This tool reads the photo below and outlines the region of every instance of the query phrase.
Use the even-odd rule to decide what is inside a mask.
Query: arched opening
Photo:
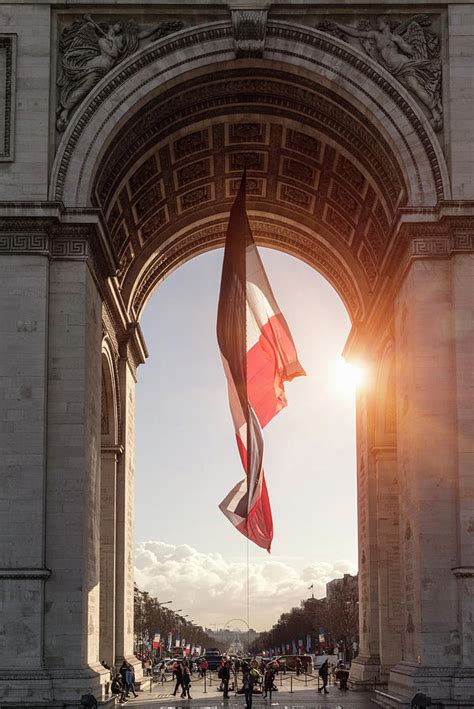
[[[147,365],[139,371],[137,390],[137,501],[136,538],[140,547],[137,582],[150,591],[176,600],[195,618],[222,624],[235,613],[245,614],[245,543],[216,507],[234,483],[242,477],[228,407],[226,388],[215,336],[215,322],[222,254],[220,249],[190,260],[161,285],[146,307],[141,322],[151,355]],[[276,296],[289,323],[308,376],[287,386],[289,405],[265,430],[265,463],[275,525],[275,538],[271,556],[255,547],[250,549],[251,573],[251,627],[264,630],[308,592],[308,585],[313,582],[315,593],[325,595],[325,583],[333,574],[356,571],[355,470],[355,404],[353,388],[341,382],[338,360],[351,325],[347,312],[331,285],[304,263],[281,252],[264,248],[260,250]]]
[[[100,660],[111,666],[115,663],[116,603],[117,525],[117,462],[121,452],[119,442],[119,407],[116,368],[110,343],[106,339],[102,346],[101,369],[101,410],[100,503],[100,618],[99,653]]]
[[[321,273],[339,294],[352,322],[349,349],[364,342],[363,330],[387,285],[386,275],[396,255],[396,214],[407,205],[433,200],[443,189],[442,170],[432,153],[412,171],[414,147],[392,119],[381,120],[379,99],[374,95],[374,114],[370,122],[358,96],[350,94],[341,74],[336,82],[320,72],[316,78],[308,66],[261,61],[257,66],[241,60],[189,71],[134,98],[133,107],[116,120],[101,147],[95,138],[87,150],[88,156],[95,154],[93,176],[86,185],[86,163],[73,186],[66,173],[59,189],[80,202],[83,193],[104,217],[103,227],[116,269],[109,284],[130,322],[118,348],[124,363],[134,350],[133,366],[122,365],[122,440],[126,453],[119,464],[122,514],[118,513],[122,565],[116,576],[121,604],[116,613],[122,634],[121,655],[132,655],[130,621],[131,563],[133,536],[129,521],[132,512],[134,387],[137,347],[145,351],[138,321],[149,298],[168,275],[195,256],[223,245],[229,211],[243,167],[247,168],[249,184],[248,211],[256,242],[293,255]],[[386,609],[379,605],[381,557],[391,540],[383,533],[372,491],[375,478],[369,473],[377,455],[373,427],[376,392],[372,392],[361,407],[366,423],[359,426],[365,450],[359,455],[359,491],[364,490],[358,509],[369,521],[359,542],[362,575],[361,656],[364,663],[359,679],[364,682],[368,671],[385,680],[381,666],[380,631]],[[363,352],[372,365],[380,354],[378,345]],[[387,667],[396,662],[397,649],[386,659]],[[398,578],[398,558],[392,557],[393,574]],[[386,321],[392,318],[388,305]],[[379,554],[378,537],[384,550]]]
[[[77,210],[96,217],[97,248],[107,276],[102,284],[103,320],[119,359],[120,423],[119,443],[125,449],[118,462],[117,522],[116,623],[116,656],[131,656],[132,652],[134,418],[136,370],[147,354],[139,322],[145,304],[166,276],[193,257],[223,245],[228,214],[243,166],[247,168],[249,186],[248,213],[257,244],[290,253],[319,271],[340,295],[353,325],[345,349],[348,356],[360,355],[370,364],[377,382],[382,344],[393,323],[395,275],[399,276],[404,245],[403,218],[414,209],[431,208],[450,194],[447,172],[440,146],[423,112],[396,80],[343,42],[312,29],[296,29],[277,21],[267,24],[267,48],[260,60],[236,59],[227,23],[182,32],[176,43],[162,40],[136,53],[96,86],[63,136],[52,171],[51,198],[64,201],[73,218]],[[361,657],[353,680],[385,679],[389,667],[400,658],[400,652],[382,655],[380,630],[391,610],[381,606],[380,562],[393,540],[381,516],[376,480],[383,481],[385,468],[380,464],[377,401],[380,387],[392,388],[393,376],[360,397],[357,408],[359,531],[361,582]],[[392,579],[397,579],[399,561],[396,552],[390,562]],[[394,621],[390,630],[400,648],[398,625]]]

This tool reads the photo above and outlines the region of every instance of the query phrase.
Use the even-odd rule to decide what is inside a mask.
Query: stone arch
[[[115,640],[116,636],[116,594],[117,580],[116,576],[117,546],[117,465],[121,450],[119,443],[119,390],[113,350],[109,337],[105,336],[102,342],[101,359],[101,433],[100,480],[100,580],[99,635],[99,657],[112,667],[115,662],[116,656]]]
[[[112,346],[107,335],[102,342],[101,363],[101,443],[102,447],[115,446],[119,445],[119,403],[117,375]]]
[[[119,65],[100,82],[76,111],[60,143],[52,171],[50,199],[63,200],[66,206],[81,207],[88,205],[92,191],[90,183],[97,162],[128,112],[140,109],[155,91],[168,84],[176,84],[185,76],[203,69],[212,71],[222,63],[245,66],[245,60],[236,60],[230,23],[220,21],[182,31],[144,48]],[[428,121],[414,100],[392,76],[369,58],[362,55],[343,42],[319,31],[282,22],[270,21],[267,30],[267,43],[262,62],[278,66],[282,64],[316,76],[322,84],[337,88],[366,107],[368,120],[387,121],[386,130],[398,151],[409,179],[409,204],[434,204],[437,199],[450,197],[449,177],[440,145]]]
[[[137,319],[148,297],[172,269],[198,253],[221,245],[229,207],[243,163],[220,165],[211,145],[220,131],[224,160],[233,161],[238,146],[246,158],[253,190],[249,196],[249,213],[259,242],[298,256],[323,273],[343,299],[354,323],[363,319],[374,291],[379,287],[395,249],[394,237],[400,207],[432,206],[451,193],[445,162],[437,139],[426,116],[400,84],[382,68],[341,41],[316,30],[270,20],[262,59],[235,59],[231,25],[222,21],[185,30],[153,44],[136,53],[101,81],[77,111],[63,137],[53,166],[50,197],[72,208],[99,207],[103,215],[123,299],[131,319]],[[232,114],[247,125],[260,123],[267,135],[231,137],[223,125]],[[185,173],[176,148],[198,139],[200,134],[210,150],[181,151],[193,165]],[[263,175],[270,160],[279,177],[272,186]],[[294,137],[307,142],[305,148],[296,149]],[[316,153],[304,164],[311,143]],[[160,151],[168,151],[168,159],[161,160]]]

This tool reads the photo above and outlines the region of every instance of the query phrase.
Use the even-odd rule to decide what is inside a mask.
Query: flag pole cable
[[[247,564],[247,629],[248,627],[247,637],[248,651],[250,646],[250,592],[249,569],[249,541],[248,536],[246,540]]]

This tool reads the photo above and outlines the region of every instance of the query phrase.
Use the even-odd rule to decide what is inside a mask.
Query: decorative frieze
[[[88,257],[89,253],[87,240],[83,237],[72,236],[57,236],[47,232],[42,231],[35,232],[32,224],[32,231],[27,233],[13,232],[0,233],[0,253],[11,253],[36,254],[41,253],[47,255],[51,258],[83,259]]]
[[[13,161],[14,157],[14,137],[15,103],[16,65],[16,52],[17,40],[16,35],[10,34],[0,34],[0,162]]]
[[[14,568],[6,569],[0,569],[0,579],[5,580],[42,580],[46,581],[51,575],[51,570],[44,568]]]
[[[474,252],[474,225],[471,233],[449,233],[446,229],[446,233],[442,235],[434,234],[423,236],[414,236],[410,239],[409,252],[409,256],[413,258],[446,258],[455,253],[468,252]]]

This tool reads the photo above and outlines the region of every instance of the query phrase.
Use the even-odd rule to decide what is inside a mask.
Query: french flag
[[[222,511],[241,533],[259,546],[270,551],[273,534],[273,524],[270,503],[263,468],[263,429],[278,412],[287,405],[283,383],[305,373],[298,360],[296,350],[287,324],[276,302],[252,235],[246,211],[246,176],[244,172],[237,197],[231,210],[226,239],[217,317],[217,337],[228,385],[229,400],[240,456],[246,477],[231,490],[219,506]]]

